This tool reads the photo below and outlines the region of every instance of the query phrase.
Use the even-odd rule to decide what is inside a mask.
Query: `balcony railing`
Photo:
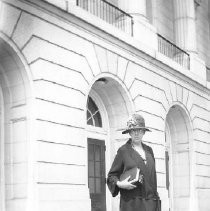
[[[178,63],[185,68],[188,69],[190,68],[190,58],[189,54],[171,42],[159,34],[158,35],[158,51]]]
[[[110,3],[104,0],[77,0],[76,2],[77,6],[78,6],[98,17],[110,24],[131,35],[133,35],[133,20],[131,16],[117,7]]]
[[[206,73],[207,81],[210,82],[210,67],[206,67],[206,71],[208,71]]]

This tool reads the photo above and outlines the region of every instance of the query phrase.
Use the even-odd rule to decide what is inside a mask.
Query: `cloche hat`
[[[150,130],[145,126],[145,122],[144,118],[140,115],[136,113],[134,113],[134,115],[133,113],[129,119],[128,118],[127,124],[127,128],[122,131],[122,135],[123,134],[129,133],[130,130],[137,129],[142,129],[146,131],[150,131],[151,132],[151,130]]]

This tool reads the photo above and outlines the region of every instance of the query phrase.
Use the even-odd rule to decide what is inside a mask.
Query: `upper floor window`
[[[87,124],[90,125],[97,127],[102,127],[102,122],[101,115],[97,106],[91,97],[88,97],[87,108]]]

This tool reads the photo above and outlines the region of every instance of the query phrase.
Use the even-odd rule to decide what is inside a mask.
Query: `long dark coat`
[[[145,151],[146,157],[146,164],[140,155],[132,147],[131,143],[131,139],[129,139],[128,142],[119,148],[114,160],[111,168],[108,174],[107,184],[112,195],[114,198],[120,191],[120,211],[154,211],[158,210],[157,208],[157,204],[159,197],[157,191],[157,181],[156,176],[155,161],[153,152],[151,147],[150,147],[143,143],[143,147]],[[120,175],[125,171],[136,166],[140,168],[140,172],[143,176],[143,183],[138,185],[133,190],[120,189],[116,184],[119,179]]]

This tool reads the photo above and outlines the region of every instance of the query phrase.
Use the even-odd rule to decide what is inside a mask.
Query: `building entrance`
[[[100,140],[88,138],[88,186],[90,191],[91,205],[92,211],[106,211],[106,197],[105,176],[105,142],[102,140]]]
[[[111,195],[105,182],[105,176],[107,176],[110,167],[119,146],[126,142],[124,135],[119,130],[125,126],[124,124],[132,110],[133,110],[131,102],[124,86],[117,78],[113,78],[113,75],[108,75],[112,77],[102,77],[95,81],[95,82],[92,86],[87,99],[86,110],[86,137],[87,137],[88,179],[89,190],[92,208],[92,211],[115,211],[119,210],[119,198],[117,197],[113,198]]]
[[[168,189],[168,193],[170,205],[170,211],[185,211],[190,210],[190,181],[191,169],[190,164],[191,166],[190,157],[190,145],[191,131],[189,118],[184,110],[181,106],[177,105],[171,108],[168,113],[166,120],[166,164],[166,188]]]

